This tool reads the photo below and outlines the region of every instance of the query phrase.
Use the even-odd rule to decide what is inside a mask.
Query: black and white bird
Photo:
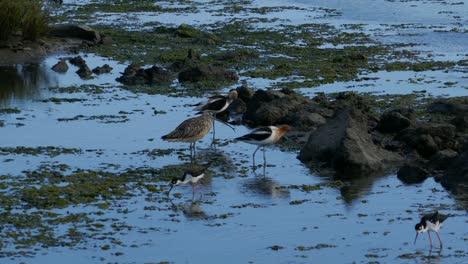
[[[194,105],[196,106],[194,110],[196,111],[205,112],[205,111],[209,112],[213,114],[217,114],[222,112],[227,109],[230,104],[236,99],[238,98],[238,94],[236,90],[232,89],[226,96],[226,94],[220,95],[215,95],[210,97],[205,101],[198,103],[200,104]]]
[[[428,232],[430,246],[432,249],[432,241],[430,233],[431,231],[436,233],[437,236],[440,244],[440,248],[442,248],[443,244],[438,232],[444,222],[448,217],[447,215],[440,214],[437,210],[433,213],[424,215],[421,219],[419,223],[415,225],[416,235],[414,242],[414,244],[415,244],[419,234],[420,233]]]
[[[215,127],[214,123],[216,114],[220,113],[226,110],[233,101],[238,98],[238,94],[236,90],[232,89],[228,94],[219,95],[215,95],[210,97],[205,101],[196,104],[194,110],[201,112],[210,112],[213,116],[212,124],[213,130],[213,141],[215,138]],[[216,119],[219,121],[221,120]]]
[[[275,126],[271,126],[261,127],[257,128],[251,132],[243,136],[236,138],[236,140],[256,145],[258,145],[252,156],[253,160],[253,165],[255,168],[255,154],[262,146],[263,148],[264,165],[266,166],[265,147],[267,145],[275,144],[277,142],[285,135],[285,133],[291,129],[289,125],[282,125],[277,127]]]
[[[192,198],[194,197],[195,193],[195,185],[198,185],[200,188],[200,194],[203,195],[203,192],[202,185],[198,183],[201,179],[205,177],[205,173],[207,169],[211,166],[212,162],[208,162],[207,164],[201,166],[193,165],[192,165],[184,171],[183,175],[176,177],[173,178],[169,184],[171,186],[167,194],[169,196],[170,193],[172,189],[176,186],[186,184],[190,184],[192,188]]]

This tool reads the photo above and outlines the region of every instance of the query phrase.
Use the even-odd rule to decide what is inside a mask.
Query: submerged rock
[[[427,178],[429,174],[426,170],[417,165],[405,164],[404,166],[400,168],[397,174],[398,179],[404,183],[409,184],[421,183],[425,181]]]
[[[101,67],[99,66],[93,69],[92,72],[98,75],[100,74],[109,73],[111,72],[113,68],[108,65],[109,64],[105,64]]]
[[[467,150],[454,159],[448,166],[448,169],[443,175],[441,182],[443,186],[457,194],[466,194],[468,190],[468,150]]]
[[[50,68],[56,72],[63,73],[64,73],[68,71],[69,67],[66,62],[65,60],[60,60],[58,63],[51,67],[53,68]]]
[[[123,75],[115,80],[127,85],[136,85],[140,84],[157,85],[170,82],[171,78],[170,72],[161,67],[155,65],[150,68],[145,69],[135,64],[131,64],[125,69]]]

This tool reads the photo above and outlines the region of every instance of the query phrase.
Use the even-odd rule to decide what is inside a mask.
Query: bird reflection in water
[[[243,189],[249,192],[262,196],[274,198],[289,198],[290,196],[289,190],[283,188],[274,180],[270,178],[266,177],[255,177],[247,180],[243,185]]]
[[[171,204],[173,212],[182,211],[184,215],[186,218],[194,220],[201,219],[206,219],[209,217],[208,216],[204,211],[201,205],[201,201],[190,201],[186,203],[175,204],[171,199],[170,202]]]

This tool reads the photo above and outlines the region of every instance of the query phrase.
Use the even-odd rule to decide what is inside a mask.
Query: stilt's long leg
[[[258,150],[261,146],[258,146],[254,152],[252,156],[253,160],[253,167],[255,167],[255,155]]]
[[[438,233],[439,232],[435,232],[437,236],[440,243],[440,248],[443,248],[443,244],[441,239]]]
[[[203,196],[203,187],[201,183],[199,183],[200,193],[200,198],[204,197]]]
[[[213,134],[213,143],[212,144],[216,143],[215,142],[215,124],[214,113],[213,116],[212,122]]]
[[[192,191],[192,201],[194,199],[195,189],[194,190],[194,185],[195,184],[191,183]]]
[[[264,146],[263,146],[262,150],[263,150],[264,166],[264,168],[265,168],[267,164],[266,161],[266,153],[265,155],[266,151],[266,150]]]
[[[429,240],[430,244],[431,249],[432,247],[432,240],[430,235],[430,231],[428,231]]]

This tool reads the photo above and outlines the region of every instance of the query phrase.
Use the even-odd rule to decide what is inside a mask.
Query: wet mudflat
[[[77,54],[54,54],[35,64],[1,67],[0,136],[3,140],[0,149],[1,263],[191,263],[209,262],[238,263],[305,263],[326,261],[340,263],[463,263],[467,261],[466,200],[459,200],[431,178],[420,184],[404,185],[393,172],[381,177],[366,177],[353,181],[341,181],[314,173],[296,158],[300,148],[281,145],[267,148],[268,167],[251,170],[251,154],[256,147],[231,140],[250,131],[246,126],[236,125],[234,131],[220,123],[216,124],[217,146],[211,146],[211,134],[197,144],[197,162],[215,161],[203,182],[204,195],[193,199],[190,186],[176,187],[168,198],[165,193],[169,179],[180,174],[190,161],[188,144],[161,141],[160,137],[194,114],[192,105],[198,102],[208,93],[229,91],[244,82],[254,89],[291,88],[311,97],[320,92],[354,91],[397,95],[406,93],[421,99],[433,96],[455,97],[468,95],[466,80],[466,23],[461,16],[468,7],[455,1],[437,2],[415,1],[379,1],[379,5],[342,4],[337,1],[323,1],[309,5],[307,1],[274,2],[254,1],[241,4],[192,2],[159,2],[152,12],[143,6],[112,6],[106,1],[66,1],[56,15],[58,20],[84,21],[97,27],[113,37],[116,47],[92,47],[79,53],[91,68],[107,63],[113,68],[113,72],[82,79],[75,72],[78,68],[71,66],[67,73],[59,74],[49,69],[61,58]],[[200,58],[210,62],[225,51],[240,47],[256,53],[256,61],[234,60],[226,63],[238,72],[240,81],[224,84],[205,83],[200,85],[184,84],[175,81],[163,87],[124,86],[115,80],[132,61],[145,65],[184,58],[191,46],[207,53]],[[440,233],[446,248],[429,250],[427,234],[413,246],[414,227],[422,213],[437,209],[450,216]],[[209,29],[228,40],[221,45],[217,36],[198,35],[180,43],[165,42],[156,35],[154,43],[144,42],[147,35],[156,27],[178,28],[183,22],[203,31]],[[313,42],[326,53],[313,53],[319,59],[328,54],[336,54],[349,65],[343,69],[324,62],[314,68],[320,75],[307,72],[313,66],[300,60],[310,55],[300,49]],[[281,39],[285,31],[306,31],[311,29],[321,38],[317,40],[306,34],[292,35],[294,39]],[[245,38],[233,37],[235,30],[245,30]],[[264,29],[272,30],[266,37]],[[294,42],[298,49],[289,48]],[[356,52],[367,57],[355,56]]]

